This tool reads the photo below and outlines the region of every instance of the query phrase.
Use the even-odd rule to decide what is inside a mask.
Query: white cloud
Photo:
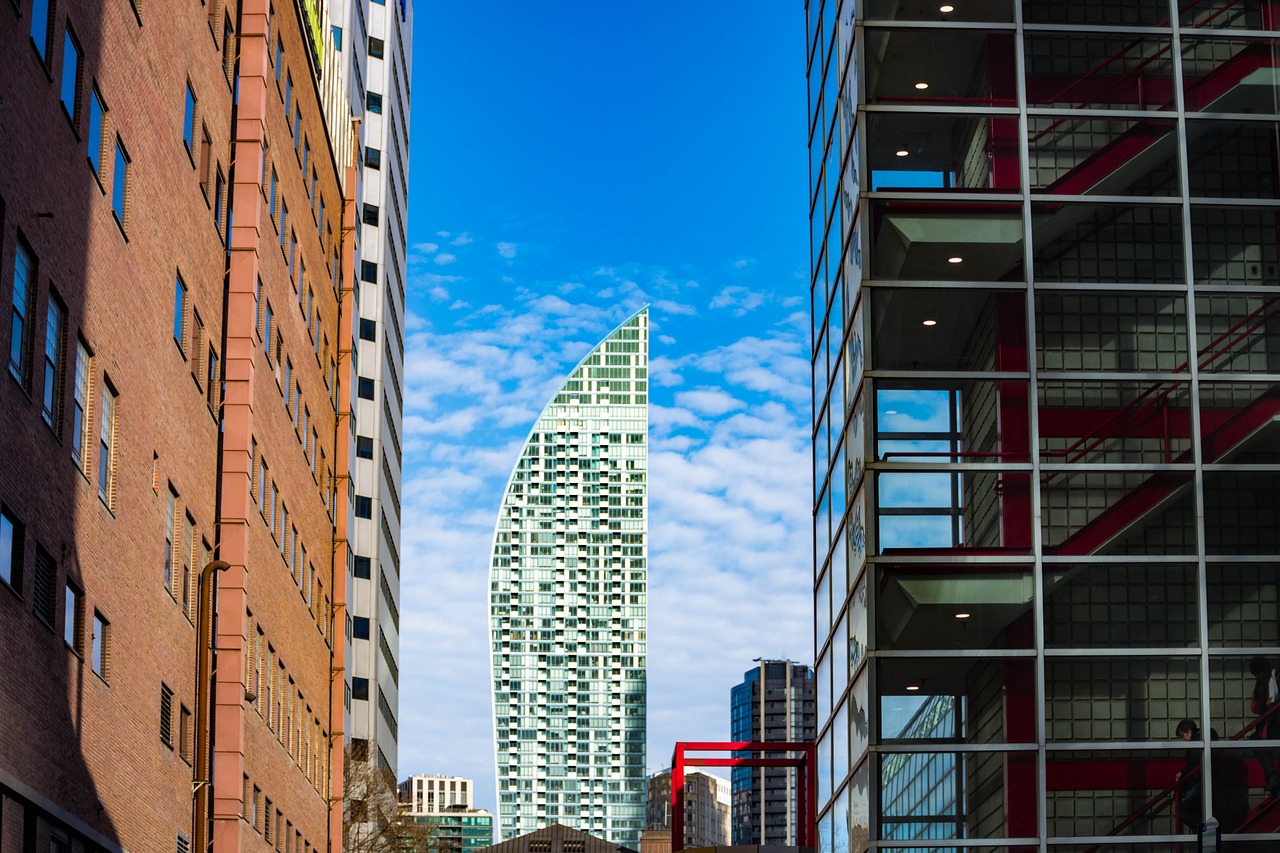
[[[732,264],[733,268],[738,269],[742,269],[756,262],[754,258],[743,258],[734,261]]]
[[[435,256],[434,261],[436,264],[443,265],[447,265],[456,261],[456,256],[450,253],[441,253]]]
[[[667,346],[670,346],[676,343],[676,339],[669,335],[661,334],[663,335],[658,335],[659,342]]]
[[[464,233],[451,240],[450,245],[459,247],[467,245],[473,242],[475,239],[466,233]]]
[[[710,307],[717,309],[725,308],[730,309],[735,316],[742,316],[760,307],[769,297],[768,293],[740,286],[726,286],[710,301]]]
[[[746,403],[718,388],[704,388],[680,392],[675,395],[675,399],[678,406],[685,407],[703,416],[718,417],[746,407]]]
[[[511,259],[516,257],[518,247],[516,243],[508,242],[499,242],[496,247],[500,256],[504,258]]]
[[[414,243],[412,248],[416,251],[426,254],[430,254],[436,252],[439,248],[438,244],[431,242]]]

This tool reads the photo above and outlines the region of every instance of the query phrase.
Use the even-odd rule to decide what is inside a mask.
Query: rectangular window
[[[180,275],[175,280],[173,315],[173,338],[184,358],[186,357],[185,334],[187,299],[187,289],[184,281]]]
[[[129,180],[130,160],[121,140],[117,137],[115,148],[115,158],[113,180],[112,207],[115,216],[122,230],[126,230],[127,204],[127,199]]]
[[[179,740],[178,749],[180,757],[189,764],[192,758],[192,715],[185,705],[180,705],[179,714],[178,736]]]
[[[196,109],[196,97],[189,81],[186,86],[184,110],[183,141],[188,153],[192,158],[194,164],[195,144],[194,140]]]
[[[367,225],[378,226],[380,219],[380,212],[378,206],[368,203],[364,203],[362,213],[362,222]]]
[[[334,45],[336,51],[341,52],[342,48],[342,35],[343,31],[341,27],[337,25],[332,25],[331,28]]]
[[[77,337],[77,344],[75,374],[75,384],[73,398],[73,415],[71,428],[72,458],[83,472],[86,466],[86,450],[88,434],[88,424],[85,415],[88,407],[90,394],[91,364],[91,355],[83,340]]]
[[[105,681],[109,679],[110,673],[110,624],[99,611],[95,611],[93,624],[91,665],[94,672]]]
[[[352,695],[352,699],[368,700],[369,692],[369,679],[360,677],[353,677],[351,685]]]
[[[303,142],[302,171],[305,179],[305,177],[309,169],[310,161],[310,146],[304,135]],[[311,196],[311,192],[309,191],[309,199]]]
[[[292,138],[295,149],[297,149],[300,142],[301,118],[300,109],[295,109],[294,114],[294,118],[292,126]]]
[[[354,501],[354,510],[357,517],[365,519],[371,519],[372,515],[372,502],[370,497],[366,496],[356,495]]]
[[[187,514],[184,519],[182,549],[180,557],[181,571],[179,595],[179,600],[185,615],[190,619],[193,614],[192,598],[193,586],[192,558],[195,545],[195,522],[191,515]]]
[[[377,38],[371,36],[368,40],[368,54],[370,58],[375,58],[380,59],[384,58],[384,40]]]
[[[286,245],[286,228],[289,216],[287,206],[282,197],[281,202],[281,216],[279,226],[279,234],[280,244],[283,249]]]
[[[197,311],[192,310],[192,332],[190,338],[190,351],[191,372],[198,386],[202,378],[200,371],[199,357],[201,353],[204,339],[204,324]]]
[[[64,613],[64,638],[68,647],[78,655],[83,655],[83,597],[81,591],[72,583],[68,581],[65,588]]]
[[[291,74],[287,74],[286,78],[284,98],[284,110],[286,117],[290,114],[292,107],[292,94],[293,86]]]
[[[28,337],[30,333],[29,316],[32,301],[31,290],[36,280],[36,258],[20,235],[16,245],[13,284],[11,333],[9,366],[11,372],[25,390],[29,387]]]
[[[323,238],[323,230],[325,218],[325,203],[323,197],[321,196],[318,203],[317,226],[318,235]],[[314,172],[313,174],[313,184],[314,182]]]
[[[381,150],[370,147],[366,147],[365,152],[365,166],[371,169],[380,170],[381,166]]]
[[[161,683],[159,731],[161,742],[171,750],[173,747],[172,730],[172,709],[173,691],[166,685]]]
[[[360,556],[356,555],[354,559],[353,573],[355,578],[371,579],[371,558],[366,556]]]
[[[46,328],[44,376],[42,411],[45,422],[54,430],[55,434],[60,433],[63,382],[65,309],[55,295],[51,293],[48,304]]]
[[[300,384],[295,383],[295,393],[293,394],[291,410],[292,422],[296,431],[299,426],[300,418],[299,411],[301,407],[301,391]]]
[[[373,438],[366,436],[357,436],[356,445],[356,454],[358,458],[369,459],[373,459]]]
[[[99,439],[99,465],[98,488],[99,496],[109,509],[113,508],[114,499],[115,447],[116,433],[115,419],[116,413],[117,395],[104,376],[103,393]]]
[[[269,205],[270,214],[273,222],[276,222],[278,177],[276,169],[272,167],[270,176]]]
[[[89,122],[86,143],[87,156],[96,176],[101,180],[102,160],[105,109],[96,88],[91,88],[90,95]]]
[[[264,318],[264,331],[265,353],[268,363],[271,364],[273,360],[279,354],[272,351],[273,337],[272,321],[273,321],[272,309],[270,303],[266,303]]]
[[[225,243],[224,214],[225,179],[222,168],[219,165],[216,169],[216,176],[213,202],[215,226],[219,234],[223,237]]]
[[[42,546],[37,545],[34,567],[33,588],[33,610],[35,615],[51,627],[54,625],[56,603],[55,596],[57,573],[57,564],[53,557]]]
[[[359,327],[359,336],[361,340],[373,342],[376,341],[376,321],[361,317]]]
[[[288,267],[291,280],[296,288],[298,280],[296,276],[297,242],[296,233],[291,231],[290,235],[288,253]]]
[[[50,11],[50,0],[32,0],[30,35],[35,48],[44,63],[48,65],[48,42],[51,28]]]
[[[382,95],[374,92],[368,92],[366,98],[366,107],[368,112],[381,115],[382,111]]]
[[[78,95],[80,87],[81,51],[72,29],[68,25],[64,35],[64,51],[62,64],[61,101],[66,114],[71,120],[74,127],[78,127],[79,109]]]
[[[265,519],[268,504],[267,501],[267,484],[269,480],[269,469],[265,460],[260,460],[258,474],[258,499],[259,509]]]
[[[361,260],[361,280],[370,283],[376,283],[377,279],[377,270],[378,266],[376,262]]]
[[[175,547],[175,530],[178,496],[171,483],[169,487],[165,527],[165,531],[163,567],[163,578],[164,586],[171,596],[174,596],[173,577],[173,559]]]
[[[20,594],[22,590],[22,574],[24,559],[24,526],[8,508],[0,509],[0,580]]]
[[[374,379],[363,377],[358,377],[358,398],[369,400],[374,400]]]
[[[353,638],[366,640],[370,640],[370,618],[357,616],[353,618]]]
[[[220,399],[219,362],[218,355],[212,344],[210,344],[206,364],[206,387],[207,401],[210,407],[216,411]]]

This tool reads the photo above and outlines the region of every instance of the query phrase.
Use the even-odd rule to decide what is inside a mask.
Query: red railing
[[[1202,771],[1202,766],[1194,769],[1155,795],[1132,814],[1107,833],[1108,837],[1118,836],[1145,816],[1156,809],[1163,799],[1175,793],[1187,781]],[[1261,714],[1252,722],[1228,738],[1233,741],[1240,740],[1244,738],[1262,723],[1280,711],[1280,704],[1276,704]],[[1084,853],[1094,853],[1101,848],[1102,844],[1095,844],[1085,849]],[[1179,817],[1179,800],[1173,799],[1175,823]]]

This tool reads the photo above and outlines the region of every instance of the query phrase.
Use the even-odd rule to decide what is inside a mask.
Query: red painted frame
[[[677,742],[673,752],[671,809],[672,853],[677,853],[684,849],[684,768],[695,766],[728,767],[795,767],[801,770],[797,792],[798,833],[797,840],[800,847],[816,848],[817,802],[816,791],[816,746],[810,742]],[[802,754],[795,758],[737,757],[722,758],[686,756],[690,752],[790,752]]]

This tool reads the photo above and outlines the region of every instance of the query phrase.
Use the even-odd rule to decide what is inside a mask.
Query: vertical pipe
[[[671,778],[672,789],[671,810],[671,847],[672,853],[679,853],[684,847],[684,827],[683,812],[684,790],[684,744],[678,742],[675,747]]]
[[[197,638],[196,695],[193,724],[195,737],[193,763],[192,849],[204,853],[209,843],[209,791],[211,783],[209,772],[210,734],[209,723],[211,718],[212,634],[216,572],[230,568],[226,561],[214,560],[202,567],[197,586]]]

